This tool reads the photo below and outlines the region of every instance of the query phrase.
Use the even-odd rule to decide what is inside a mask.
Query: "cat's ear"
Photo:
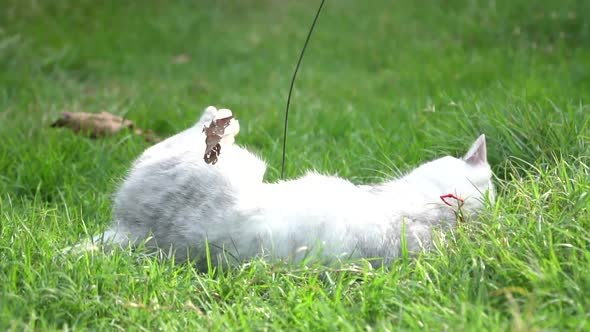
[[[483,133],[472,145],[467,153],[463,158],[468,164],[473,165],[487,164],[487,153],[485,136]]]

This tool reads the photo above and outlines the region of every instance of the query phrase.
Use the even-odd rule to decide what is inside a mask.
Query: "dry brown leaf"
[[[70,129],[76,133],[85,134],[92,138],[97,138],[114,135],[123,129],[132,129],[135,134],[144,136],[145,140],[151,142],[157,142],[161,140],[150,130],[145,131],[138,128],[134,128],[133,122],[113,114],[104,111],[99,113],[71,112],[66,112],[62,113],[61,118],[51,124],[51,127],[65,127]]]
[[[77,133],[84,133],[93,138],[101,137],[115,134],[124,128],[133,128],[133,122],[107,112],[96,113],[74,112],[63,112],[61,118],[54,122],[51,126],[54,127],[65,127],[70,129]]]
[[[229,126],[232,119],[233,119],[233,115],[229,115],[228,117],[217,119],[212,120],[209,126],[204,126],[203,131],[206,135],[206,148],[204,156],[204,159],[207,164],[214,164],[218,161],[218,157],[221,151],[221,145],[220,143],[225,133],[225,129]]]

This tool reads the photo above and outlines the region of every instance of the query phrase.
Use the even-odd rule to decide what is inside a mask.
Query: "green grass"
[[[480,218],[439,237],[436,250],[377,271],[368,268],[270,265],[260,260],[220,273],[202,273],[191,266],[143,257],[124,251],[113,254],[61,255],[61,249],[104,229],[110,220],[111,197],[132,161],[149,145],[140,138],[124,133],[102,140],[92,140],[49,127],[62,111],[108,111],[131,118],[139,126],[167,136],[191,125],[208,104],[231,108],[241,121],[242,130],[237,140],[265,158],[269,164],[268,181],[279,179],[282,118],[290,77],[318,1],[76,1],[70,0],[38,1],[3,0],[0,12],[0,330],[199,330],[516,330],[590,330],[590,25],[588,1],[496,1],[450,0],[427,4],[411,1],[327,1],[296,82],[290,122],[287,177],[302,175],[309,168],[340,175],[359,183],[376,181],[443,154],[461,155],[479,133],[487,134],[489,158],[497,177],[498,201]],[[176,64],[172,60],[183,53],[189,62]]]

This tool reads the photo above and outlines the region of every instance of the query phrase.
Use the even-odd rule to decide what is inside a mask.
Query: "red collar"
[[[448,200],[445,199],[451,198],[455,199],[460,202],[459,206],[461,207],[464,203],[464,199],[461,198],[453,194],[449,193],[450,194],[442,195],[441,194],[440,198],[443,202],[444,203],[449,206],[452,206],[452,204],[446,201]]]

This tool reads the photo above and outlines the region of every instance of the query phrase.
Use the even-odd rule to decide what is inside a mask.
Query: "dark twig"
[[[325,0],[322,0],[319,6],[314,19],[311,26],[302,49],[294,72],[292,78],[289,90],[287,102],[285,112],[284,127],[283,142],[282,157],[281,168],[281,179],[284,179],[285,168],[286,154],[287,133],[288,125],[288,121],[289,109],[293,87],[302,59],[311,36],[322,8]]]

